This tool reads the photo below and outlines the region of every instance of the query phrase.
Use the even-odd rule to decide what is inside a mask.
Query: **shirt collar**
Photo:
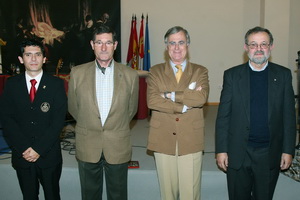
[[[96,65],[99,69],[101,66],[97,59],[95,59],[95,60]],[[112,66],[110,65],[114,65],[113,64],[114,59],[112,59],[109,64],[107,68]]]
[[[41,72],[42,73],[40,73],[36,76],[35,77],[31,77],[26,71],[25,73],[25,77],[27,82],[30,82],[30,80],[34,79],[38,82],[36,83],[40,83],[43,73],[43,69]]]
[[[103,75],[104,75],[112,72],[114,67],[114,61],[113,58],[107,68],[105,68],[105,73],[103,74],[101,69],[99,68],[101,67],[97,60],[95,60],[96,70],[102,73],[99,73]]]
[[[101,70],[102,74],[105,74],[106,71],[111,71],[111,69],[114,65],[113,59],[111,60],[108,66],[109,67],[103,68],[105,67],[101,67],[101,66],[97,59],[95,59],[95,61],[97,68]]]
[[[187,61],[185,60],[180,64],[182,67],[182,71],[184,71],[186,67]],[[178,69],[175,67],[177,65],[175,64],[170,60],[170,64],[172,67],[175,73]]]
[[[250,60],[248,61],[249,65],[249,67],[253,70],[251,71],[261,72],[259,71],[264,71],[268,65],[268,60],[262,69],[255,69],[251,64]]]

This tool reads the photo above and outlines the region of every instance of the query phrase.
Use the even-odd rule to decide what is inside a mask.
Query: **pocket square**
[[[193,83],[190,83],[188,88],[191,90],[194,90],[196,87],[196,82],[191,82]]]

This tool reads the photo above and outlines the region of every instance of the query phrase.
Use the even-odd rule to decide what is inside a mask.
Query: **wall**
[[[244,40],[244,36],[247,30],[255,26],[260,25],[270,29],[275,39],[275,48],[272,54],[272,61],[290,68],[293,72],[295,91],[296,93],[296,65],[297,51],[300,50],[300,42],[299,37],[300,27],[297,20],[300,19],[297,8],[300,8],[300,1],[296,0],[193,0],[188,0],[184,1],[178,0],[121,0],[121,21],[122,63],[126,62],[128,44],[130,32],[130,27],[132,14],[136,14],[138,22],[138,33],[142,13],[149,16],[151,63],[152,65],[164,62],[163,54],[165,49],[163,38],[166,31],[171,27],[177,25],[182,26],[188,30],[191,36],[191,42],[190,49],[191,61],[203,65],[209,69],[210,89],[209,103],[219,102],[219,99],[222,86],[222,79],[224,70],[244,62],[246,59],[243,48]]]

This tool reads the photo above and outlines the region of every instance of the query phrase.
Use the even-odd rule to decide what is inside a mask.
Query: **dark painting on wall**
[[[25,38],[34,38],[41,41],[44,45],[46,51],[47,61],[44,70],[50,72],[54,72],[57,68],[58,63],[63,63],[60,69],[62,73],[70,71],[70,64],[78,65],[84,63],[94,60],[94,55],[89,42],[92,38],[92,29],[99,24],[104,24],[112,27],[116,32],[119,43],[114,56],[115,61],[121,62],[120,25],[120,0],[37,0],[0,0],[0,38],[7,43],[1,47],[3,73],[10,73],[10,68],[11,64],[20,65],[17,56],[19,51],[18,46],[19,42]]]

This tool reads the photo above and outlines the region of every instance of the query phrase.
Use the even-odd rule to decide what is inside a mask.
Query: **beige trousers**
[[[201,194],[201,182],[202,160],[202,156],[203,152],[201,151],[196,153],[180,156],[177,155],[173,156],[155,152],[154,154],[157,170],[161,194],[161,200],[200,200]]]

